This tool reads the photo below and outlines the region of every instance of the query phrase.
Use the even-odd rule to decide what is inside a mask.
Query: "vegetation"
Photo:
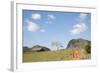
[[[81,50],[83,49],[71,50],[73,49],[69,49],[65,50],[60,50],[54,51],[40,52],[24,52],[23,55],[23,62],[35,62],[48,61],[58,61],[71,60],[75,60],[86,59],[90,59],[90,55],[88,54],[83,54],[85,53]],[[89,57],[88,58],[88,56],[89,56]]]
[[[72,60],[78,60],[91,59],[91,42],[87,40],[81,39],[73,39],[69,41],[67,48],[66,48],[62,50],[61,50],[63,46],[62,47],[62,43],[58,42],[53,42],[52,44],[55,48],[56,50],[55,51],[51,51],[48,47],[37,45],[36,45],[32,47],[33,48],[23,47],[23,62],[34,62],[49,61],[57,61]]]
[[[24,48],[23,46],[23,52],[27,52],[31,51],[31,49],[25,46]]]
[[[90,54],[91,52],[91,45],[89,44],[85,46],[85,48],[86,52]]]

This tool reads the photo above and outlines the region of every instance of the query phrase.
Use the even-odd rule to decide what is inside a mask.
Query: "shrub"
[[[91,53],[91,45],[89,44],[85,46],[85,49],[87,53]]]

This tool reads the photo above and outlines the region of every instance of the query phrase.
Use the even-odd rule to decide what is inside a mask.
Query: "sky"
[[[71,39],[75,39],[82,38],[87,40],[91,40],[91,14],[89,13],[71,12],[67,12],[51,11],[47,11],[31,10],[23,10],[23,17],[22,15],[23,23],[23,30],[22,28],[23,36],[23,46],[32,47],[36,45],[41,45],[49,48],[53,50],[54,50],[52,43],[57,42],[62,45],[63,48],[66,48],[68,43]]]

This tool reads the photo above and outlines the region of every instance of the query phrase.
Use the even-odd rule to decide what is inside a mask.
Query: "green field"
[[[48,61],[58,61],[71,60],[75,60],[86,59],[90,59],[90,54],[84,53],[82,50],[57,50],[59,51],[54,51],[40,52],[24,52],[23,55],[23,62],[35,62]],[[78,51],[78,55],[79,56],[73,56],[73,52],[74,54],[76,52],[77,54],[77,51]]]

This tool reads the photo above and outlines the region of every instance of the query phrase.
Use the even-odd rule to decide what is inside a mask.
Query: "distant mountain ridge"
[[[79,49],[83,48],[87,45],[91,44],[91,41],[80,38],[78,39],[74,39],[70,40],[66,48],[67,49]]]
[[[27,46],[23,47],[23,52],[37,52],[46,51],[50,51],[50,49],[46,47],[38,45],[36,45],[31,48],[25,47]]]
[[[81,49],[86,47],[84,46],[91,45],[91,41],[80,38],[78,39],[73,39],[68,42],[68,45],[66,45],[67,47],[63,49]],[[26,52],[38,52],[45,51],[43,52],[47,51],[51,51],[52,48],[50,48],[43,46],[40,45],[36,45],[30,48],[26,47],[23,47],[23,51]],[[61,48],[61,50],[62,50],[62,49]]]
[[[38,45],[36,45],[32,47],[31,50],[35,52],[36,50],[36,52],[45,51],[50,51],[50,49],[46,47]]]

